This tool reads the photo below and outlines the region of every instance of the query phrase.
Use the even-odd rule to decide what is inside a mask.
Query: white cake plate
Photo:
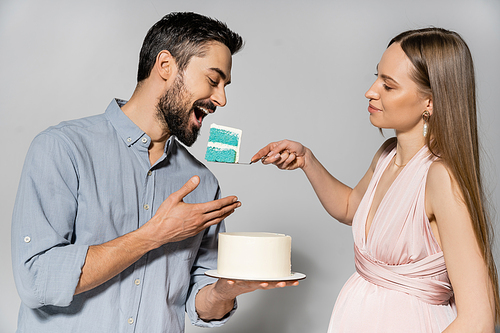
[[[218,274],[217,270],[210,270],[205,272],[205,275],[216,278],[222,278],[236,280],[257,281],[290,281],[301,280],[306,278],[306,275],[302,273],[294,272],[289,276],[277,278],[269,278],[265,279],[259,278],[260,279],[252,278],[245,278],[239,277],[229,276]]]

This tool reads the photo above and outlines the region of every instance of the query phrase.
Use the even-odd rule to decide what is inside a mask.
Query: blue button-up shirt
[[[190,204],[210,201],[220,197],[217,178],[173,137],[169,138],[163,155],[154,165],[150,164],[148,149],[151,139],[119,109],[126,102],[114,99],[104,114],[61,123],[42,132],[33,140],[26,158],[16,199],[12,224],[12,252],[15,281],[22,302],[19,314],[18,332],[107,332],[184,332],[185,310],[194,325],[209,327],[220,326],[224,321],[205,322],[198,317],[195,308],[195,297],[200,288],[216,281],[204,275],[205,270],[216,268],[217,254],[217,234],[225,229],[223,222],[183,241],[167,244],[149,252],[128,268],[107,282],[89,291],[74,295],[89,246],[104,243],[141,227],[152,217],[162,202],[195,174],[201,177],[200,185],[183,200]]]

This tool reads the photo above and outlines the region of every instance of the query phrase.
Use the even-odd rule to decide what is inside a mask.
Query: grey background
[[[203,161],[210,122],[243,129],[241,159],[246,160],[268,142],[286,138],[300,141],[310,148],[333,174],[348,185],[354,186],[365,172],[373,155],[384,139],[370,123],[364,94],[374,80],[375,67],[391,37],[404,30],[432,25],[459,31],[468,43],[474,56],[477,74],[481,137],[485,153],[484,170],[493,208],[500,208],[499,169],[500,164],[498,95],[500,87],[500,2],[496,0],[437,0],[269,1],[157,1],[33,1],[0,0],[0,132],[2,136],[0,210],[0,332],[15,332],[19,302],[12,276],[10,253],[10,222],[15,195],[25,154],[33,137],[42,130],[61,121],[102,113],[113,97],[128,99],[134,90],[139,49],[148,28],[169,11],[194,11],[221,19],[245,38],[246,46],[233,60],[232,83],[227,89],[228,105],[206,119],[200,138],[190,151]],[[240,309],[224,328],[204,330],[188,325],[187,332],[325,332],[336,297],[345,281],[354,271],[351,229],[333,220],[322,208],[301,171],[283,172],[273,167],[207,164],[219,179],[224,195],[237,194],[244,205],[226,221],[229,231],[265,231],[285,233],[292,236],[292,270],[308,274],[298,287],[247,294],[239,297]],[[495,246],[496,260],[500,263],[500,251]]]

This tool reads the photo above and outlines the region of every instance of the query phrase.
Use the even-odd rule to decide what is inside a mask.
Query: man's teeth
[[[210,113],[207,109],[200,107],[197,108],[202,111],[207,115],[211,114]]]

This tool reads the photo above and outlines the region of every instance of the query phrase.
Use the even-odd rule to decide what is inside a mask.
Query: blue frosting
[[[239,135],[235,133],[226,130],[215,128],[210,128],[210,131],[209,142],[215,142],[234,146],[238,146],[239,139]]]
[[[205,158],[207,161],[219,162],[231,163],[235,163],[236,156],[236,152],[234,149],[222,148],[212,147],[208,146],[207,149],[206,153]]]

